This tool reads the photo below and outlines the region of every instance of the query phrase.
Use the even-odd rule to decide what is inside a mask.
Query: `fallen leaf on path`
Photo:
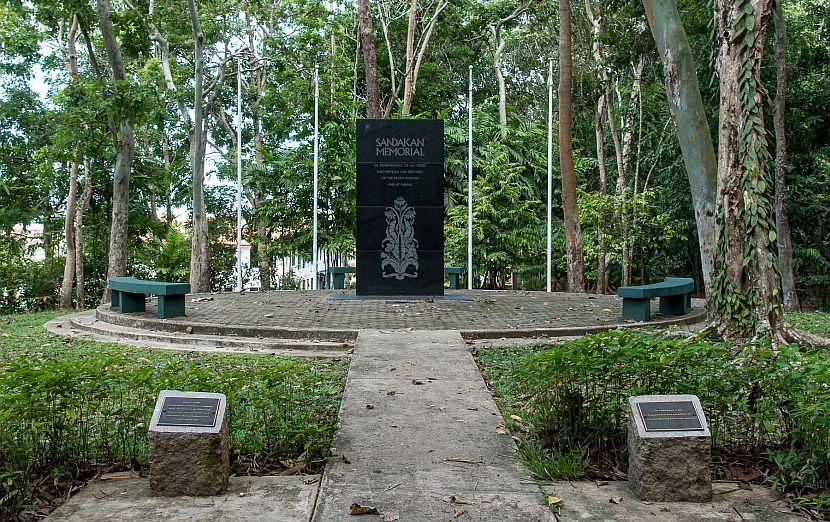
[[[457,507],[455,511],[454,518],[457,518],[465,514],[465,509],[462,507]]]
[[[611,497],[609,500],[610,503],[617,504],[621,504],[623,500],[623,497]]]
[[[462,504],[467,505],[472,504],[472,502],[458,495],[452,494],[448,494],[443,496],[442,496],[441,500],[447,503],[456,504]]]
[[[414,328],[412,327],[408,327],[404,329],[405,332],[409,332],[413,331]]]
[[[608,485],[608,482],[603,480],[596,480],[596,485],[599,487]]]
[[[561,498],[551,495],[547,497],[547,502],[549,506],[554,506],[559,504],[563,501]]]
[[[498,426],[495,430],[497,434],[505,435],[509,434],[509,430],[502,426]]]
[[[473,460],[465,459],[458,457],[451,457],[444,460],[447,462],[465,463],[470,464],[482,464],[485,462],[482,460]]]
[[[274,316],[274,314],[273,313],[269,313],[264,315],[264,318],[273,318]]]
[[[192,326],[188,326],[185,331],[189,334],[192,334],[193,330],[193,328]]]
[[[348,513],[350,515],[380,515],[379,511],[375,507],[367,506],[363,506],[357,503],[354,503],[350,505]]]
[[[246,492],[242,491],[244,492],[240,492],[238,496],[241,497],[242,497],[246,496]]]
[[[400,516],[396,513],[389,512],[385,512],[382,519],[385,522],[391,522],[395,521],[400,520]]]

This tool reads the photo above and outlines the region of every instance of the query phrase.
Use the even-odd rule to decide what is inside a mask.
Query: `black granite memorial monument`
[[[444,259],[443,122],[439,120],[379,120],[357,120],[357,181],[356,185],[357,217],[356,242],[357,257],[356,276],[356,294],[364,296],[415,295],[433,296],[444,294]]]

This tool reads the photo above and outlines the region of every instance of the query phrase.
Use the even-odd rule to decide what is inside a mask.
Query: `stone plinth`
[[[712,499],[711,464],[711,435],[699,399],[692,395],[647,395],[629,398],[628,446],[629,456],[629,468],[628,475],[630,488],[638,499],[648,501],[679,501],[704,502]],[[685,415],[677,406],[686,406],[691,414]],[[644,415],[650,422],[644,421]]]
[[[215,495],[227,489],[229,478],[228,427],[227,402],[226,395],[217,393],[187,392],[164,390],[159,394],[149,430],[149,475],[151,493],[156,496],[206,496]]]

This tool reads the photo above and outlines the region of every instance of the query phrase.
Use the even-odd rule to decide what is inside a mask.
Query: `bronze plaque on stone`
[[[207,427],[215,426],[219,409],[220,399],[208,397],[165,396],[157,425],[164,426]]]
[[[693,401],[678,401],[640,402],[637,406],[646,431],[650,432],[671,431],[705,431],[693,403]]]

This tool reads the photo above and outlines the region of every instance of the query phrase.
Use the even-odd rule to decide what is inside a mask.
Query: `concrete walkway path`
[[[314,521],[356,520],[348,514],[353,504],[376,508],[384,520],[453,520],[532,521],[555,520],[543,503],[540,490],[516,458],[513,440],[502,427],[502,418],[467,347],[458,331],[397,331],[360,331],[358,338],[341,407],[341,423],[333,449],[334,456],[326,467],[313,517]]]

